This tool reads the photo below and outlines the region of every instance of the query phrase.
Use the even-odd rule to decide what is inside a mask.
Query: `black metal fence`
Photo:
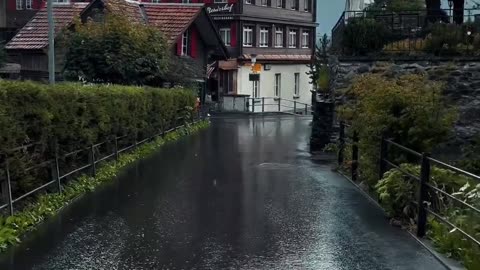
[[[445,39],[451,39],[452,36],[462,37],[467,45],[474,42],[474,34],[480,33],[480,9],[465,9],[463,17],[459,19],[451,9],[445,9],[432,11],[424,10],[386,11],[377,10],[367,10],[360,11],[344,11],[332,30],[332,51],[337,52],[346,53],[343,42],[346,27],[355,20],[371,19],[379,23],[385,27],[388,33],[388,42],[382,50],[386,52],[406,52],[422,50],[427,45],[427,41],[426,37],[433,31],[431,26],[437,23],[446,24],[462,24],[466,27],[460,29],[454,30],[459,33],[452,33],[453,30],[443,33]]]
[[[61,155],[57,146],[52,152],[54,153],[52,158],[37,163],[25,169],[24,172],[29,172],[41,169],[46,169],[48,177],[47,182],[15,198],[12,192],[12,184],[11,155],[19,151],[25,151],[40,144],[34,143],[18,147],[10,150],[1,155],[4,156],[3,171],[4,179],[0,182],[2,185],[1,194],[6,202],[0,206],[0,212],[8,208],[8,214],[13,216],[15,205],[23,200],[40,192],[49,189],[49,191],[62,192],[62,185],[71,177],[89,170],[91,177],[96,175],[98,165],[103,162],[112,159],[118,160],[120,154],[135,148],[145,143],[153,140],[185,126],[190,123],[196,123],[205,117],[206,113],[201,107],[187,117],[179,115],[170,127],[166,127],[158,133],[138,140],[137,135],[127,135],[121,136],[113,135],[101,142]],[[70,159],[74,164],[68,164],[67,159]],[[83,158],[86,154],[87,159]]]
[[[436,209],[430,206],[433,199],[427,195],[432,194],[443,196],[463,209],[469,209],[480,215],[480,209],[454,196],[430,183],[432,167],[440,167],[473,180],[480,184],[480,176],[471,173],[431,157],[429,153],[420,153],[397,143],[389,139],[383,137],[379,139],[380,148],[379,159],[379,179],[382,179],[385,173],[390,169],[395,168],[405,176],[405,181],[414,181],[418,186],[418,200],[410,202],[418,208],[417,225],[417,236],[422,237],[426,236],[427,226],[427,216],[430,215],[440,222],[457,231],[469,240],[480,246],[480,240],[475,236],[468,233],[457,225],[451,222]],[[358,144],[359,140],[358,135],[354,130],[350,131],[351,136],[346,136],[346,129],[350,126],[341,121],[340,128],[338,161],[339,165],[343,165],[344,161],[345,148],[346,143],[351,144],[351,177],[353,181],[357,181],[359,174],[359,151]],[[389,159],[393,148],[397,148],[394,150],[412,155],[420,160],[420,175],[416,175],[409,172]]]
[[[279,112],[288,113],[296,115],[308,115],[313,113],[311,105],[294,100],[291,100],[278,97],[263,97],[259,98],[245,98],[247,112],[248,111],[254,113]]]

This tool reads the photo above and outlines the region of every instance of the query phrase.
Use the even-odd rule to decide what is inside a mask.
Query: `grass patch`
[[[107,162],[99,168],[95,177],[84,175],[73,181],[63,186],[63,192],[46,194],[38,196],[36,202],[22,210],[9,217],[4,217],[0,216],[0,252],[5,251],[9,246],[17,244],[21,242],[21,237],[27,232],[34,230],[36,226],[46,219],[56,214],[64,207],[80,196],[93,191],[102,184],[113,180],[124,169],[129,165],[140,159],[148,157],[154,153],[160,148],[167,143],[175,141],[182,137],[196,132],[209,126],[209,121],[202,121],[195,124],[186,126],[156,139],[153,141],[140,146],[132,152],[120,155],[119,160]]]

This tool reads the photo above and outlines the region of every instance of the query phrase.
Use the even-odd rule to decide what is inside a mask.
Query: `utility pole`
[[[55,50],[54,37],[55,35],[54,30],[53,7],[53,2],[52,0],[48,0],[47,2],[48,24],[48,34],[49,40],[48,53],[48,57],[49,79],[49,83],[53,85],[54,83],[55,85]]]

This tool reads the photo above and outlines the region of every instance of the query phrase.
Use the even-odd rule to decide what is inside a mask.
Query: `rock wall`
[[[339,93],[348,88],[356,76],[368,73],[381,73],[392,77],[408,74],[425,74],[429,79],[439,81],[445,82],[446,87],[444,93],[450,101],[458,107],[459,111],[459,118],[455,127],[455,138],[453,138],[451,143],[455,145],[471,140],[473,136],[480,135],[480,62],[459,62],[442,60],[432,61],[398,61],[392,62],[364,60],[347,60],[330,57],[330,66],[332,74],[332,88],[335,93]]]

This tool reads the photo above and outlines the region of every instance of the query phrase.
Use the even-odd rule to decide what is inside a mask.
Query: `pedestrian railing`
[[[468,233],[457,225],[445,218],[438,210],[431,206],[432,202],[435,198],[431,198],[428,194],[434,194],[443,196],[463,209],[470,209],[476,214],[480,214],[480,209],[454,196],[430,183],[431,178],[432,166],[440,167],[473,180],[480,184],[480,176],[471,173],[436,159],[431,157],[429,153],[421,153],[399,144],[385,137],[379,139],[380,146],[379,161],[379,178],[382,179],[387,171],[392,168],[395,168],[405,176],[406,181],[413,181],[418,184],[418,195],[417,200],[410,202],[418,208],[417,225],[417,236],[424,237],[427,231],[427,216],[430,215],[438,221],[457,231],[469,240],[480,246],[480,240],[475,236]],[[340,166],[344,163],[345,147],[347,142],[351,144],[351,177],[353,181],[357,181],[359,176],[359,151],[358,144],[359,140],[358,133],[353,130],[350,131],[351,136],[346,136],[346,129],[352,127],[341,121],[340,126],[338,162]],[[420,175],[416,175],[406,170],[396,163],[390,158],[390,153],[394,150],[407,154],[412,155],[420,160]]]
[[[258,113],[277,112],[298,115],[312,115],[313,111],[310,104],[303,103],[295,100],[291,100],[278,97],[262,97],[260,98],[246,98],[246,108],[248,112],[254,113]]]
[[[113,135],[101,142],[87,146],[65,154],[60,155],[58,147],[55,146],[53,157],[24,169],[24,173],[42,169],[48,170],[48,178],[46,183],[37,187],[30,191],[15,197],[12,191],[12,170],[11,165],[12,155],[19,151],[26,151],[40,143],[34,143],[11,149],[1,154],[3,158],[4,179],[0,183],[2,183],[2,196],[6,202],[0,206],[0,212],[8,208],[8,214],[13,216],[15,205],[25,199],[36,194],[41,191],[45,191],[53,186],[56,192],[62,193],[62,184],[70,177],[78,173],[89,171],[90,175],[95,177],[98,165],[103,162],[112,159],[118,160],[121,153],[134,149],[141,145],[185,126],[191,123],[194,124],[204,118],[205,112],[201,108],[197,108],[196,113],[191,114],[188,118],[185,116],[178,116],[170,127],[165,127],[159,132],[141,139],[138,139],[136,135],[125,135],[121,136]],[[75,164],[62,166],[62,162],[72,158]],[[109,149],[101,155],[101,148]],[[88,161],[83,157],[88,156]]]

